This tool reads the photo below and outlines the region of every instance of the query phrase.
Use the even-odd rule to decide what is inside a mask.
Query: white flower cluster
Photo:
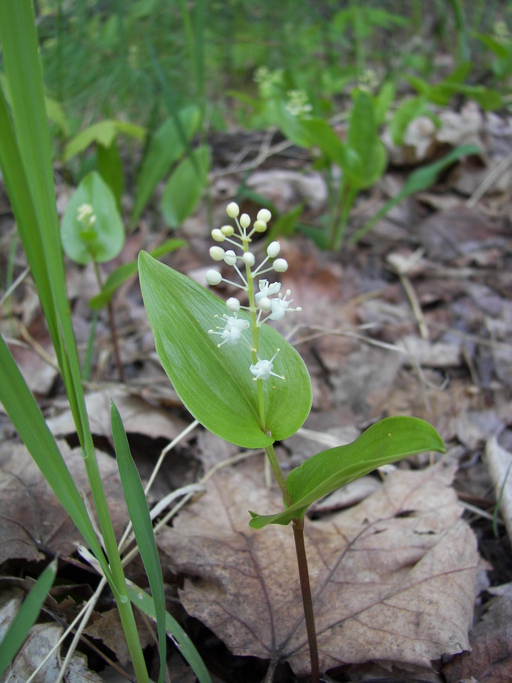
[[[268,272],[284,273],[288,268],[288,262],[283,258],[277,258],[280,252],[280,243],[274,240],[267,247],[266,256],[259,265],[255,267],[256,259],[250,248],[254,233],[265,233],[272,214],[266,209],[260,209],[251,230],[251,218],[246,214],[240,215],[239,206],[233,201],[226,207],[227,215],[235,221],[238,232],[229,224],[211,232],[213,240],[235,248],[225,248],[217,245],[210,248],[210,257],[217,262],[222,262],[233,268],[240,279],[242,284],[226,278],[217,270],[212,269],[206,272],[206,279],[209,285],[217,285],[224,281],[246,292],[249,300],[249,306],[242,305],[237,298],[231,297],[225,302],[230,315],[224,314],[222,318],[224,326],[209,330],[209,334],[221,336],[222,341],[217,344],[219,348],[224,345],[232,346],[243,340],[249,347],[255,362],[250,365],[250,371],[254,376],[253,380],[265,380],[273,376],[285,378],[273,372],[273,364],[279,348],[271,359],[261,359],[258,354],[257,341],[258,337],[257,330],[267,320],[281,320],[287,312],[300,311],[301,307],[291,308],[291,291],[287,289],[283,296],[280,282],[269,283],[268,279],[258,279]],[[247,310],[251,316],[251,322],[236,316],[241,309]],[[244,332],[253,326],[252,345],[244,336]],[[257,281],[259,292],[254,288]]]
[[[96,217],[93,210],[92,206],[89,204],[82,204],[77,210],[77,221],[83,225],[85,229],[92,227],[96,221]]]
[[[285,105],[286,109],[295,117],[311,118],[312,106],[309,102],[307,93],[302,90],[291,90],[287,92],[287,101]]]

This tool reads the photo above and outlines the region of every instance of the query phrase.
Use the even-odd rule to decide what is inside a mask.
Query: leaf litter
[[[286,329],[307,360],[315,392],[314,410],[306,426],[324,433],[342,424],[362,427],[388,414],[413,414],[429,420],[460,453],[460,466],[452,488],[450,467],[396,472],[371,496],[344,512],[331,512],[345,503],[328,503],[328,515],[319,507],[307,525],[307,547],[318,592],[317,609],[324,665],[360,678],[371,670],[372,659],[394,673],[419,666],[425,679],[432,662],[473,647],[474,654],[455,655],[453,665],[464,662],[463,669],[442,667],[448,683],[475,675],[492,675],[494,680],[508,680],[510,632],[499,614],[509,614],[505,594],[476,583],[478,561],[474,538],[455,499],[460,495],[484,556],[492,561],[492,583],[510,581],[510,547],[501,525],[494,540],[490,518],[504,478],[501,465],[492,481],[480,455],[485,445],[493,455],[512,452],[512,412],[510,400],[512,333],[509,210],[510,177],[502,173],[482,199],[479,182],[495,172],[507,141],[493,131],[499,117],[488,114],[477,121],[470,109],[446,120],[445,131],[476,135],[488,155],[462,162],[433,189],[397,207],[355,247],[346,246],[340,255],[322,252],[298,234],[284,246],[290,263],[287,282],[305,313],[302,330]],[[186,579],[180,598],[184,607],[216,632],[234,654],[287,659],[296,672],[307,674],[307,661],[295,575],[290,529],[275,527],[258,534],[248,529],[248,508],[273,511],[280,500],[262,487],[263,474],[240,465],[233,471],[216,473],[206,495],[183,511],[172,529],[164,529],[160,540],[164,565]],[[2,451],[1,546],[5,572],[58,551],[65,556],[64,567],[80,566],[72,556],[79,538],[18,447],[6,442]],[[122,312],[123,356],[130,379],[126,403],[130,439],[145,433],[145,446],[157,436],[173,438],[186,418],[162,370],[153,364],[151,335],[141,323],[145,318],[137,285],[126,285],[115,303]],[[36,370],[33,352],[20,355],[22,366],[54,422],[55,432],[72,436],[74,428],[65,413],[58,424],[59,385],[51,368]],[[200,279],[208,261],[203,208],[181,230],[191,246],[169,257],[173,266]],[[354,229],[366,221],[386,198],[397,193],[402,182],[396,168],[354,208]],[[254,187],[272,186],[283,213],[297,207],[297,174],[281,173],[278,188],[270,169],[261,167]],[[75,326],[84,349],[91,324],[83,272],[68,264],[68,278],[78,283],[73,290]],[[96,434],[109,441],[105,407],[111,394],[118,400],[127,387],[94,384],[89,401]],[[201,462],[205,470],[234,453],[202,435],[187,450],[197,470]],[[110,488],[108,494],[120,530],[127,519],[111,457],[99,452]],[[14,300],[14,312],[44,348],[48,335],[40,324],[29,298]],[[95,377],[110,380],[116,376],[108,355],[108,326],[100,316]],[[421,248],[421,259],[405,273],[423,314],[420,321],[389,254],[398,253],[406,262]],[[284,468],[300,463],[301,451],[291,439],[278,448]],[[430,159],[440,140],[422,140],[420,135],[412,144]],[[278,159],[279,164],[302,174],[306,160]],[[142,222],[136,246],[144,249],[153,238]],[[70,466],[81,469],[80,454],[63,447]],[[322,207],[308,200],[304,219],[315,219]],[[105,600],[93,618],[99,624],[111,605]],[[181,483],[174,479],[159,487],[160,496]],[[476,597],[476,622],[468,644],[467,636]],[[221,196],[213,211],[223,216],[225,200]],[[410,467],[425,467],[427,460],[417,455]],[[236,170],[229,178],[234,192],[239,186]],[[223,663],[228,677],[231,665],[227,653]],[[2,435],[12,436],[1,416]],[[142,448],[138,461],[148,459],[148,448]],[[166,572],[174,592],[177,578]],[[114,632],[110,646],[119,653]]]
[[[419,472],[398,471],[388,477],[379,490],[349,510],[306,523],[306,536],[322,670],[373,660],[384,660],[410,667],[429,668],[432,661],[468,648],[467,634],[471,625],[479,560],[474,534],[461,517],[462,509],[450,485],[455,467],[443,463]],[[289,662],[297,675],[308,675],[309,658],[290,528],[273,527],[263,534],[248,529],[248,508],[273,510],[279,497],[255,482],[255,475],[238,467],[236,472],[218,472],[211,481],[205,496],[181,513],[173,528],[164,530],[158,541],[174,572],[187,577],[179,596],[186,610],[209,627],[235,654]]]

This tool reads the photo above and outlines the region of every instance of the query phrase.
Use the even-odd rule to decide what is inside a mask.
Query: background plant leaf
[[[120,133],[127,135],[143,142],[146,135],[146,129],[140,126],[121,121],[107,119],[92,125],[81,131],[68,142],[64,151],[63,157],[63,161],[67,161],[74,156],[84,151],[90,146],[95,143],[99,144],[106,148],[110,147]]]
[[[179,227],[185,219],[191,215],[197,206],[207,181],[207,176],[210,164],[210,146],[204,145],[193,150],[190,155],[183,159],[171,175],[162,195],[161,208],[164,218],[169,226],[175,228]]]
[[[24,601],[20,610],[10,625],[7,631],[3,636],[1,641],[0,656],[0,678],[12,661],[36,621],[42,606],[54,582],[57,570],[57,561],[55,558],[42,573],[34,586]]]
[[[185,152],[186,145],[199,129],[202,119],[201,109],[196,105],[191,105],[180,110],[177,115],[178,123],[172,118],[167,119],[158,129],[152,137],[142,163],[137,180],[137,186],[131,220],[132,225],[137,221],[159,182],[164,179],[172,166]]]
[[[123,264],[110,273],[103,285],[101,292],[97,295],[89,300],[89,306],[94,310],[98,310],[104,307],[112,298],[119,287],[131,277],[135,276],[138,272],[138,266],[137,259],[128,263]],[[156,248],[148,252],[153,258],[157,259],[168,253],[170,253],[187,244],[184,240],[172,238],[174,239],[167,240]]]
[[[372,98],[365,91],[359,91],[356,96],[350,119],[347,140],[347,145],[352,154],[350,163],[344,170],[351,185],[360,189],[369,187],[375,183],[385,170],[387,157],[384,146],[377,133],[377,128]]]
[[[84,178],[72,196],[62,220],[61,234],[64,251],[71,259],[80,264],[84,265],[92,261],[99,262],[109,261],[119,254],[123,247],[125,239],[125,230],[117,208],[116,201],[109,187],[98,173],[93,171]],[[90,204],[96,217],[96,221],[90,230],[83,237],[83,226],[77,219],[77,214],[79,207],[84,204]]]

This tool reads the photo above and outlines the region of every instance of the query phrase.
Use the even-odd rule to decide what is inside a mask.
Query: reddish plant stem
[[[310,655],[311,671],[311,683],[320,683],[318,648],[315,625],[314,613],[308,566],[304,537],[304,518],[300,519],[293,519],[292,525],[293,529],[302,598]],[[282,492],[286,507],[292,505],[292,500],[285,481],[272,445],[265,449],[281,492]]]
[[[114,352],[117,368],[118,368],[119,378],[122,383],[125,383],[125,378],[123,364],[120,356],[120,352],[116,328],[115,326],[113,308],[112,302],[108,303],[109,322]]]
[[[117,334],[115,325],[112,301],[108,301],[108,307],[109,323],[113,347],[115,359],[119,374],[119,378],[122,383],[125,383],[125,378],[123,365],[121,359]],[[93,261],[96,276],[100,292],[102,289],[103,285],[97,262]]]
[[[304,519],[293,519],[293,528],[297,559],[301,589],[305,619],[310,656],[311,672],[311,683],[319,683],[320,679],[318,647],[317,640],[313,604],[310,581],[304,538]]]

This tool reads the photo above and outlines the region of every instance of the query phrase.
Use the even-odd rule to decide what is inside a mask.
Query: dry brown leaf
[[[495,491],[496,499],[500,501],[500,511],[505,524],[510,541],[512,542],[512,478],[511,474],[512,464],[512,453],[501,447],[497,440],[496,436],[493,437],[487,441],[485,448],[485,456],[489,472]]]
[[[116,387],[111,386],[99,391],[90,393],[86,397],[86,407],[90,420],[91,430],[94,435],[102,435],[110,438],[111,433],[110,414],[110,407],[111,399],[115,403],[121,415],[127,433],[139,433],[154,438],[164,437],[172,441],[189,423],[162,409],[156,408],[137,396],[132,395],[121,385]],[[54,435],[59,436],[75,433],[76,429],[71,411],[67,408],[62,414],[47,421],[49,427]]]
[[[494,223],[474,210],[462,206],[442,213],[435,213],[420,223],[415,233],[426,251],[428,258],[445,263],[482,249],[506,248],[506,233],[501,225]]]
[[[0,683],[25,683],[49,652],[57,643],[63,631],[62,626],[47,624],[36,624],[31,630],[28,637],[11,666],[2,679]],[[66,673],[65,682],[70,683],[101,683],[101,677],[88,668],[84,656],[78,654],[73,656]],[[60,667],[60,657],[57,649],[33,680],[36,683],[54,683],[58,676]]]
[[[383,660],[427,668],[445,653],[456,653],[468,648],[467,634],[472,618],[478,558],[474,534],[460,518],[461,511],[454,491],[450,486],[453,468],[442,464],[421,472],[399,471],[390,476],[381,489],[354,508],[321,521],[306,523],[306,540],[313,590],[322,669],[372,660]],[[298,676],[309,673],[309,662],[291,529],[277,525],[257,532],[248,528],[248,508],[264,513],[278,509],[278,496],[261,488],[259,480],[248,476],[241,470],[219,472],[210,482],[207,494],[179,516],[173,529],[167,529],[158,539],[174,570],[187,576],[181,598],[186,610],[213,630],[235,654],[288,660]]]
[[[444,341],[433,342],[427,339],[422,339],[419,335],[411,334],[404,337],[396,343],[397,348],[402,349],[405,353],[404,358],[404,362],[422,367],[425,366],[438,368],[459,367],[461,363],[461,351],[462,343],[459,339],[452,342],[442,342]]]
[[[457,683],[461,680],[474,676],[480,681],[489,681],[493,683],[509,683],[512,679],[512,598],[511,583],[491,590],[499,595],[488,603],[483,617],[471,632],[471,641],[472,651],[455,658],[442,670],[448,683]]]
[[[28,452],[23,445],[3,444],[0,453],[0,563],[11,558],[20,558],[37,561],[45,557],[39,550],[69,556],[83,540]],[[128,517],[115,460],[102,452],[96,451],[112,519],[117,534],[121,534]],[[61,452],[79,489],[90,495],[82,456],[79,448],[70,450],[65,442],[58,442]]]
[[[126,666],[130,661],[130,656],[118,610],[113,609],[101,614],[95,613],[93,616],[89,625],[85,630],[86,634],[91,637],[100,640],[110,649],[115,653],[121,665]],[[140,642],[143,648],[155,642],[155,637],[151,633],[143,616],[136,610],[135,615]]]
[[[299,204],[304,204],[313,211],[321,211],[328,203],[328,189],[324,178],[319,172],[313,172],[306,175],[302,172],[284,169],[266,169],[251,174],[245,183],[254,192],[271,200],[281,213],[289,211]]]
[[[0,642],[2,641],[10,625],[19,611],[23,599],[25,595],[23,591],[17,588],[4,590],[0,594]]]
[[[30,390],[37,395],[46,396],[51,389],[58,374],[56,363],[52,365],[39,355],[37,347],[51,359],[55,357],[50,337],[43,318],[39,315],[26,331],[30,336],[27,340],[20,336],[25,345],[19,346],[13,345],[10,350]]]

